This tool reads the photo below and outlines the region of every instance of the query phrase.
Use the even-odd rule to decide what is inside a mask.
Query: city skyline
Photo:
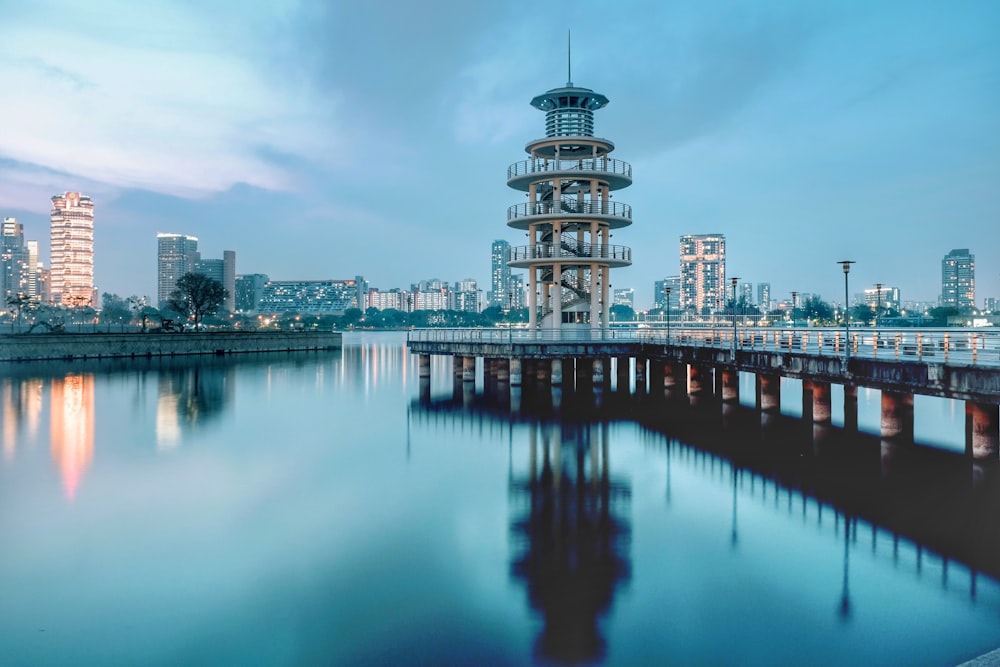
[[[209,257],[235,247],[242,272],[293,278],[364,275],[376,286],[406,286],[418,276],[448,275],[490,284],[484,248],[495,239],[523,243],[504,223],[503,212],[512,202],[502,179],[509,164],[524,158],[523,143],[541,134],[530,96],[565,83],[565,29],[573,29],[573,78],[577,84],[609,94],[596,134],[613,138],[636,172],[628,197],[637,223],[622,242],[634,248],[633,266],[616,271],[611,288],[635,287],[637,307],[653,303],[653,282],[677,273],[673,250],[680,234],[718,232],[728,239],[728,271],[750,282],[769,282],[777,300],[793,289],[835,299],[842,282],[837,259],[853,258],[852,285],[898,284],[912,300],[937,300],[941,256],[951,248],[968,248],[977,256],[977,302],[1000,293],[1000,253],[994,229],[1000,204],[1000,93],[996,86],[1000,48],[992,33],[1000,7],[978,3],[881,3],[876,6],[805,7],[789,2],[702,6],[635,3],[574,13],[567,26],[538,23],[521,3],[408,5],[393,2],[394,11],[364,6],[280,5],[238,12],[161,1],[137,10],[122,2],[99,2],[67,23],[50,21],[65,3],[43,2],[27,7],[3,7],[0,69],[12,94],[0,110],[0,216],[17,217],[47,263],[47,201],[56,192],[81,191],[101,207],[95,231],[95,282],[99,291],[157,293],[148,261],[152,235],[160,229],[183,229],[204,239]],[[414,230],[441,248],[447,252],[423,253],[412,242]],[[444,174],[456,174],[463,186],[444,193],[437,184]],[[276,251],[276,229],[288,243]],[[225,34],[207,28],[225,22]],[[417,19],[428,31],[409,29]]]

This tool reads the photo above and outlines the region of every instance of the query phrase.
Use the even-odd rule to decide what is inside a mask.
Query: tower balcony
[[[508,166],[507,185],[514,189],[527,192],[531,184],[543,180],[598,180],[608,184],[610,190],[617,190],[632,185],[632,168],[630,164],[621,160],[605,157],[590,157],[575,159],[551,159],[537,158],[520,161]]]
[[[564,198],[557,202],[546,201],[533,204],[526,203],[510,206],[507,213],[508,227],[527,230],[531,224],[560,221],[581,222],[596,221],[606,223],[612,230],[630,225],[632,221],[632,210],[630,205],[619,202],[602,201],[592,202]]]
[[[631,248],[619,245],[585,243],[580,245],[574,241],[560,244],[542,243],[526,246],[511,247],[508,253],[508,265],[513,268],[526,268],[558,262],[565,265],[594,263],[614,268],[631,266]]]

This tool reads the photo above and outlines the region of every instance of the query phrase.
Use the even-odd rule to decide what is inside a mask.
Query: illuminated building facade
[[[942,274],[941,305],[945,307],[952,307],[962,309],[975,307],[975,256],[967,249],[953,249],[942,259]]]
[[[320,314],[342,314],[346,309],[360,307],[358,301],[357,280],[345,280],[269,281],[264,287],[260,302],[257,309],[259,313],[270,314],[280,314],[288,312]]]
[[[23,227],[15,218],[9,217],[3,219],[0,229],[0,311],[6,307],[6,298],[20,294],[31,296],[30,287],[34,273],[30,258],[30,253],[24,242]]]
[[[51,300],[55,303],[70,306],[91,305],[94,295],[94,205],[90,197],[73,191],[52,197],[50,236],[50,285]]]
[[[508,307],[509,294],[511,290],[511,271],[508,262],[510,244],[504,240],[495,240],[491,247],[491,280],[490,305],[503,308]]]
[[[193,236],[171,233],[157,233],[157,305],[161,308],[165,305],[176,285],[177,281],[185,274],[193,271],[199,258],[198,248],[198,238]]]
[[[723,306],[726,295],[725,286],[726,268],[725,261],[726,243],[725,236],[721,234],[706,234],[704,235],[684,235],[680,237],[681,309],[692,309],[699,314],[705,314],[706,310],[713,311]]]

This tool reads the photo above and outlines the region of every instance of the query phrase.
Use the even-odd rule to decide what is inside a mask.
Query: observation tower
[[[580,328],[600,329],[608,326],[610,305],[610,269],[631,265],[631,248],[610,243],[612,230],[628,226],[632,221],[631,206],[611,200],[611,193],[632,183],[631,166],[626,162],[608,157],[614,149],[612,141],[594,136],[593,113],[608,104],[608,98],[589,89],[573,86],[570,68],[566,87],[552,89],[532,99],[531,105],[545,113],[545,137],[531,141],[524,147],[530,158],[511,165],[508,170],[507,186],[526,193],[527,202],[508,207],[508,226],[526,232],[530,244],[510,248],[508,260],[509,267],[527,269],[529,277],[529,328],[553,329]]]

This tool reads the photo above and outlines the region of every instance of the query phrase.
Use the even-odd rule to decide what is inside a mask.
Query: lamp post
[[[670,342],[670,303],[671,287],[665,287],[666,299],[665,310],[666,308],[667,339],[668,346]]]
[[[792,326],[795,327],[795,321],[796,317],[795,315],[795,311],[797,307],[797,301],[798,291],[791,291],[792,301],[791,318]]]
[[[877,299],[877,304],[875,312],[875,326],[878,327],[879,323],[879,316],[881,308],[881,297],[882,283],[876,283]]]
[[[850,260],[841,260],[836,263],[841,264],[843,268],[845,285],[845,337],[844,356],[845,362],[849,359],[850,353],[850,311],[849,300],[848,277],[850,269],[850,265],[856,262]]]
[[[733,334],[732,345],[731,347],[733,356],[735,356],[736,346],[737,327],[736,308],[737,283],[740,278],[738,277],[731,277],[732,291],[732,308]]]

